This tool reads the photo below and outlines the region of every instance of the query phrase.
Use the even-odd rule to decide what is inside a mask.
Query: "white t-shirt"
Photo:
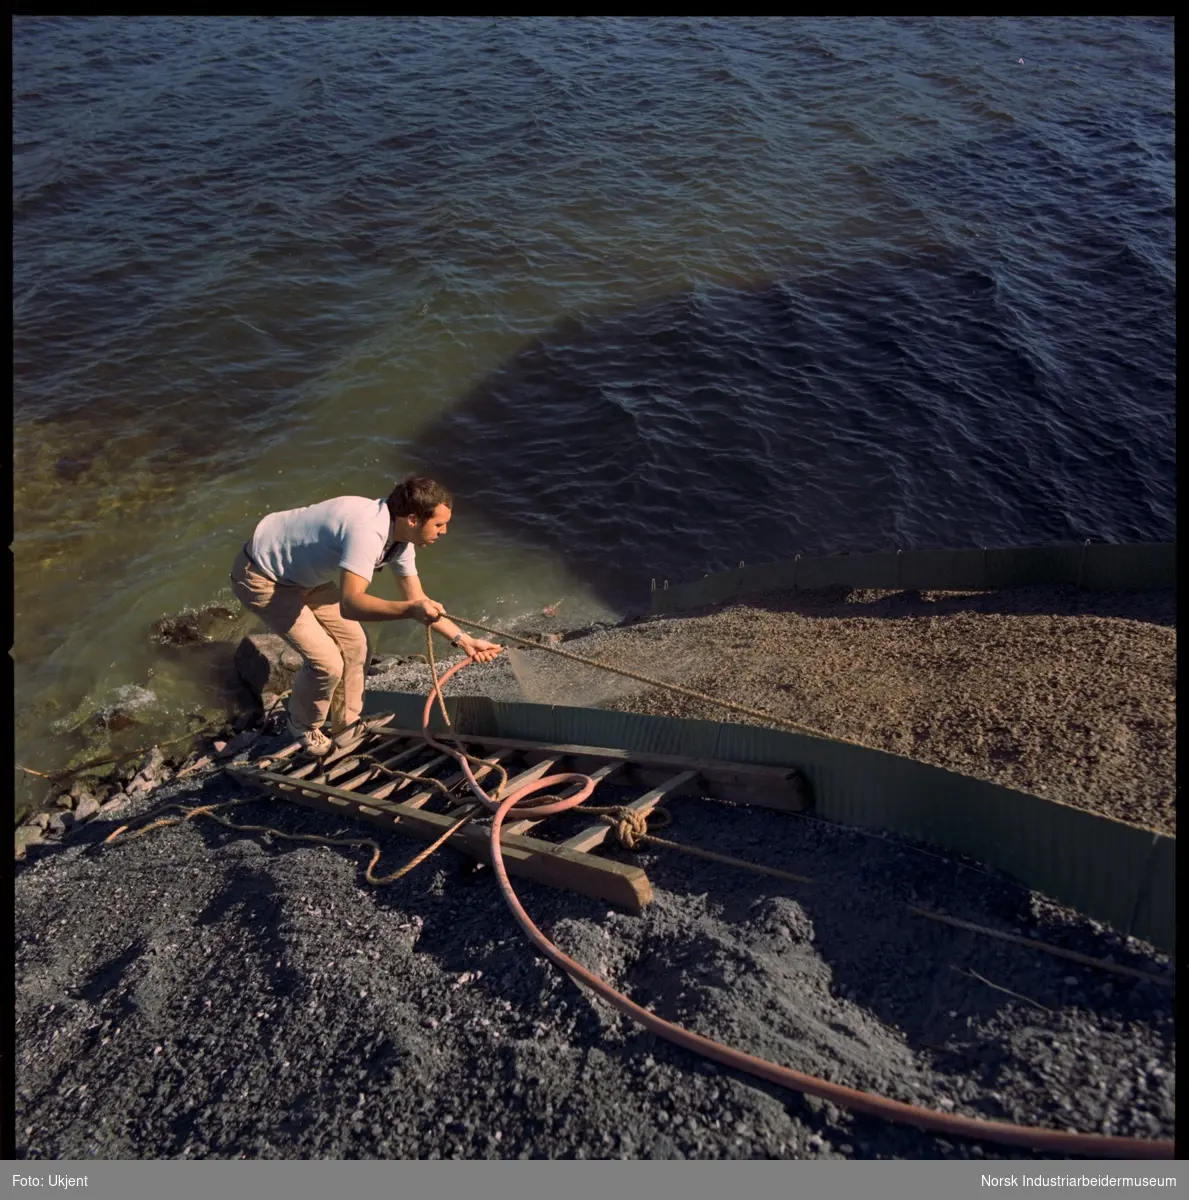
[[[387,562],[398,576],[416,575],[415,552],[412,543],[391,543],[392,523],[386,501],[344,496],[301,508],[269,514],[259,522],[246,550],[255,565],[276,582],[310,589],[338,579],[340,570],[345,569],[371,582],[374,572]]]

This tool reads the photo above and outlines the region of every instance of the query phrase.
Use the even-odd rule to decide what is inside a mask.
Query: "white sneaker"
[[[321,757],[329,753],[333,747],[333,741],[320,729],[302,729],[296,726],[290,717],[287,722],[287,727],[290,734],[299,740],[304,750],[313,755]]]

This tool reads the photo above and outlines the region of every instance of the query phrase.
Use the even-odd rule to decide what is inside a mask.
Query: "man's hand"
[[[416,600],[410,601],[406,610],[406,616],[412,619],[417,620],[426,625],[431,626],[446,614],[443,605],[428,598],[423,598]]]
[[[502,650],[502,646],[481,639],[477,639],[464,635],[460,642],[460,646],[474,662],[484,663],[492,661]]]

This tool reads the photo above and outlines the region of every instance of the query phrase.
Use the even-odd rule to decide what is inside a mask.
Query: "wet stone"
[[[74,817],[77,822],[83,822],[95,816],[100,810],[100,802],[92,795],[88,793],[79,800],[74,810]]]

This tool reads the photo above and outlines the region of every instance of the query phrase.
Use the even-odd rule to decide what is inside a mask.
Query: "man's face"
[[[451,509],[445,505],[439,504],[429,519],[422,523],[415,525],[414,544],[422,546],[430,545],[440,537],[446,534],[448,525],[451,518]]]

